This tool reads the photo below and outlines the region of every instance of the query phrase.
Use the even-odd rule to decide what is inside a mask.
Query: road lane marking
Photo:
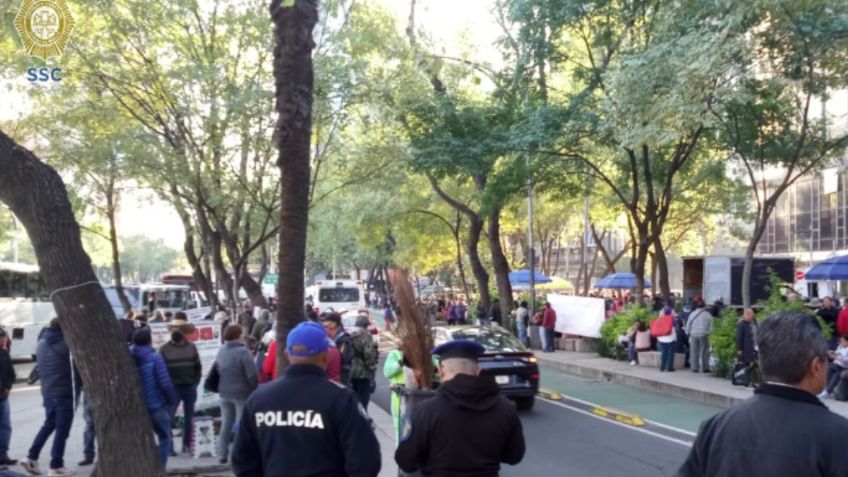
[[[693,432],[679,428],[667,425],[654,421],[646,419],[643,419],[647,424],[685,435],[690,436],[694,438],[697,434]],[[575,397],[569,396],[564,396],[565,401],[572,401],[593,408],[600,407],[598,404],[589,402]]]
[[[692,443],[691,441],[686,441],[667,436],[641,427],[636,427],[613,420],[608,419],[576,407],[565,404],[561,402],[542,399],[547,403],[567,409],[593,418],[603,422],[618,426],[638,432],[649,435],[674,443],[687,447],[691,447]]]

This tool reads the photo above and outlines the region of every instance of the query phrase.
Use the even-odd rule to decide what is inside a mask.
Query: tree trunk
[[[474,276],[478,287],[479,301],[479,305],[488,310],[491,305],[491,299],[489,291],[489,276],[484,267],[481,259],[479,255],[478,247],[483,227],[483,221],[475,216],[470,218],[469,234],[468,238],[467,247],[469,258]]]
[[[305,319],[304,312],[304,271],[306,252],[310,183],[310,154],[314,74],[312,56],[314,45],[312,33],[318,17],[317,0],[296,0],[292,7],[285,7],[281,0],[271,0],[270,12],[275,28],[274,73],[276,92],[275,108],[278,114],[275,134],[278,152],[277,164],[281,172],[281,222],[279,243],[285,245],[285,253],[279,253],[278,309],[277,322],[277,343],[285,343],[289,330]],[[280,375],[288,364],[285,355],[285,346],[277,346],[277,370]]]
[[[659,286],[660,292],[664,300],[668,300],[670,298],[671,294],[667,256],[661,239],[659,235],[656,235],[654,241],[654,256],[656,263],[657,274],[659,278]]]
[[[746,249],[741,286],[742,290],[743,306],[747,308],[752,306],[751,289],[751,279],[753,263],[753,259],[759,242],[766,228],[768,219],[772,209],[767,205],[757,219],[753,236]]]
[[[460,233],[461,228],[462,214],[458,211],[456,211],[456,223],[453,229],[456,249],[456,258],[458,271],[461,283],[467,301],[470,296],[469,290],[462,259],[462,249]]]
[[[257,306],[263,308],[267,308],[268,304],[266,299],[263,295],[261,285],[248,273],[245,265],[243,268],[240,279],[240,285],[245,291],[253,306]]]
[[[132,307],[124,291],[121,268],[115,216],[117,206],[115,192],[114,175],[109,178],[108,189],[106,195],[107,202],[106,211],[109,227],[109,231],[112,259],[112,264],[114,279],[114,286],[122,307],[125,314],[129,312]]]
[[[509,265],[502,248],[500,240],[500,210],[498,209],[490,214],[488,224],[490,251],[497,283],[503,320],[503,324],[506,325],[508,317],[512,309],[513,298],[511,285],[509,281],[509,274],[510,270]]]
[[[95,415],[96,432],[99,455],[94,476],[146,477],[164,475],[154,443],[151,423],[143,399],[137,371],[122,339],[111,307],[82,246],[79,227],[74,217],[64,184],[55,170],[41,162],[31,153],[18,145],[0,130],[0,200],[7,205],[26,228],[36,254],[43,279],[51,294],[53,304],[86,389],[90,394]]]

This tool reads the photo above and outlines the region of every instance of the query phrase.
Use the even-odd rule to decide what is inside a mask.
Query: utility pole
[[[530,307],[529,312],[531,317],[535,314],[535,255],[533,229],[534,218],[533,207],[533,185],[532,174],[528,178],[528,245],[529,252],[528,263],[530,278],[529,286],[530,298]]]
[[[581,268],[583,271],[583,277],[585,285],[583,289],[585,294],[588,295],[588,291],[590,280],[588,267],[589,243],[589,197],[587,193],[584,199],[584,218],[583,248],[585,252],[582,255],[582,261]]]

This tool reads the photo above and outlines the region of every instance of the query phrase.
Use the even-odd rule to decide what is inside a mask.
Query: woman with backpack
[[[355,324],[358,331],[355,331],[351,339],[351,347],[353,351],[353,356],[351,374],[351,387],[357,395],[362,406],[367,410],[378,361],[379,357],[377,348],[368,329],[370,325],[370,320],[368,316],[359,316]]]

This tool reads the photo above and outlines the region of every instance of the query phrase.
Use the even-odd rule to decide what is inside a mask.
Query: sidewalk
[[[11,415],[13,431],[9,454],[13,458],[20,459],[24,457],[44,418],[44,412],[41,406],[41,398],[38,386],[17,385],[12,391],[10,398]],[[394,434],[391,417],[388,413],[375,405],[370,405],[368,411],[375,424],[375,430],[380,446],[382,457],[382,469],[379,477],[395,477],[399,474],[394,460]],[[214,477],[229,477],[234,475],[228,466],[219,464],[217,458],[204,458],[195,460],[184,454],[170,458],[168,462],[169,476]],[[77,467],[76,463],[83,458],[83,441],[82,437],[84,424],[81,405],[75,415],[70,436],[67,441],[65,456],[66,466],[76,470],[76,476],[89,477],[94,470],[93,466]],[[52,438],[41,452],[40,464],[45,475],[50,453]],[[21,471],[20,466],[13,466],[10,470]],[[181,443],[181,437],[176,437],[177,444]]]
[[[689,369],[680,369],[673,373],[662,373],[654,367],[632,366],[627,362],[601,357],[596,354],[557,350],[552,353],[536,353],[540,363],[573,375],[612,382],[712,406],[726,408],[753,395],[752,389],[732,385],[729,379],[721,379],[709,375],[692,373]],[[842,402],[831,399],[823,399],[824,404],[834,412],[848,418],[848,402]],[[567,394],[569,390],[558,390]]]

